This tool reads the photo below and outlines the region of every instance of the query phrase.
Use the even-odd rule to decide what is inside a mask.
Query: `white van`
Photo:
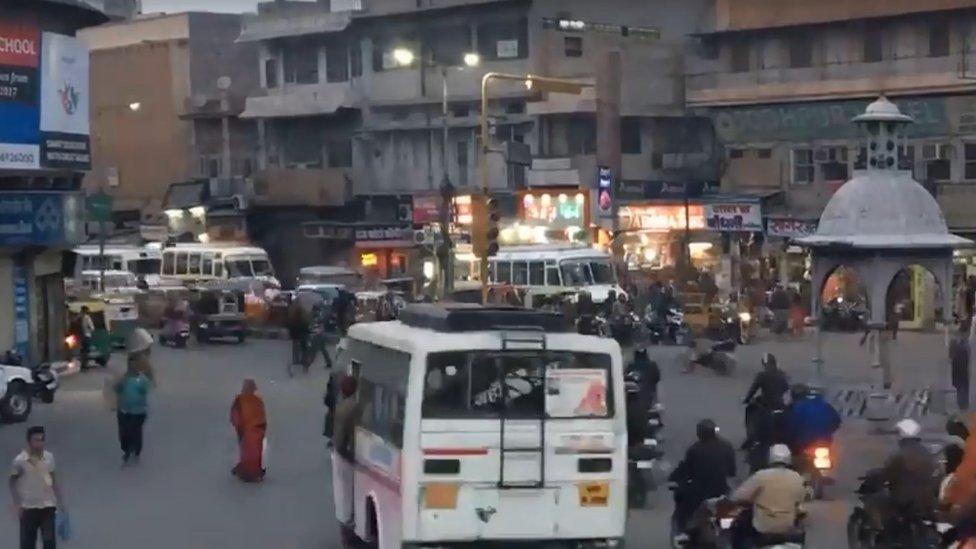
[[[104,259],[100,260],[100,247],[96,245],[84,245],[71,250],[78,256],[75,265],[74,278],[79,279],[84,271],[101,271],[103,260],[105,270],[118,271],[127,271],[138,277],[142,277],[150,287],[157,287],[160,282],[160,273],[162,258],[162,252],[159,247],[130,245],[107,245],[104,249]]]
[[[613,340],[566,332],[560,315],[522,309],[487,308],[476,305],[407,305],[397,321],[354,324],[338,349],[338,364],[359,379],[357,397],[361,406],[352,460],[333,454],[335,514],[346,533],[385,549],[408,547],[439,547],[466,542],[563,541],[574,547],[614,547],[624,536],[626,513],[627,442],[623,366],[620,346]]]
[[[186,281],[199,281],[241,278],[254,278],[280,287],[267,253],[263,248],[229,243],[191,244],[177,244],[162,250],[161,277]]]
[[[595,303],[605,301],[611,289],[618,294],[622,294],[609,254],[585,246],[563,245],[534,245],[526,246],[502,247],[495,257],[489,258],[488,281],[495,284],[508,284],[518,288],[547,289],[572,288],[578,291],[587,290]]]

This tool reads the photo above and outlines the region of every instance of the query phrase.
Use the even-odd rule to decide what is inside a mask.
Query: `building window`
[[[352,167],[352,139],[341,139],[328,142],[328,165],[332,168],[348,168]]]
[[[899,149],[898,160],[898,170],[906,170],[914,172],[915,164],[915,148],[913,144]]]
[[[964,143],[965,169],[965,179],[971,181],[976,180],[976,143]]]
[[[343,42],[333,42],[326,45],[326,78],[327,82],[345,82],[349,80],[349,49],[347,44]]]
[[[583,38],[578,36],[566,36],[564,39],[564,51],[566,57],[579,58],[583,56]]]
[[[516,21],[488,22],[479,24],[477,29],[478,43],[478,50],[481,57],[486,60],[523,59],[528,57],[528,22],[526,18],[522,18]]]
[[[448,27],[434,28],[429,32],[430,40],[428,47],[433,60],[435,64],[445,66],[459,66],[463,64],[463,58],[466,53],[470,53],[473,49],[471,31],[470,27],[466,25],[456,25]]]
[[[284,166],[290,168],[310,168],[321,169],[323,162],[323,142],[320,124],[314,119],[308,118],[284,119],[280,126],[281,143],[283,151],[283,157]]]
[[[568,147],[569,156],[594,154],[596,150],[596,121],[594,116],[577,115],[570,118],[566,127],[567,131],[566,140]]]
[[[829,182],[842,182],[849,179],[848,161],[847,146],[842,147],[828,147],[817,150],[815,158],[820,167],[822,180]]]
[[[864,30],[863,37],[863,61],[869,63],[878,62],[882,61],[884,57],[883,52],[883,35],[882,28],[878,25],[868,24]]]
[[[859,147],[857,150],[853,166],[853,170],[865,170],[867,166],[866,163],[867,151],[866,147]]]
[[[505,104],[505,110],[506,114],[524,114],[526,106],[525,102],[519,101],[515,101]]]
[[[719,44],[717,40],[709,38],[702,38],[700,44],[700,54],[703,60],[713,60],[718,59],[720,52]]]
[[[795,68],[803,68],[812,66],[812,49],[811,38],[809,34],[797,31],[790,34],[788,38],[788,45],[790,61],[790,67]]]
[[[352,42],[349,47],[349,60],[351,77],[357,78],[362,76],[363,69],[363,65],[361,45],[360,41],[357,39]]]
[[[811,184],[814,180],[815,168],[813,160],[813,149],[795,149],[790,152],[792,152],[792,180],[794,184]]]
[[[749,41],[742,39],[731,42],[731,72],[749,72],[751,63],[750,55],[751,53]]]
[[[659,152],[652,152],[651,157],[651,169],[655,170],[659,170],[663,169],[663,154]]]
[[[295,84],[314,84],[319,82],[318,65],[319,61],[318,56],[319,49],[316,43],[308,41],[298,41],[285,46],[283,50],[284,79],[286,83]]]
[[[420,55],[415,55],[413,62],[409,67],[399,64],[393,53],[398,49],[406,49],[416,53],[418,50],[416,38],[410,35],[395,37],[382,37],[374,38],[373,43],[373,56],[372,63],[374,72],[379,72],[403,68],[410,68],[420,62]]]
[[[933,182],[947,182],[951,180],[951,159],[952,147],[948,144],[938,143],[940,144],[926,144],[922,146],[922,158],[925,164],[926,170],[926,181]]]
[[[469,149],[467,140],[461,140],[456,143],[456,156],[458,168],[458,186],[466,186],[468,182],[468,165],[469,161],[468,154]]]
[[[621,154],[641,154],[642,150],[640,118],[634,117],[623,117],[621,120]]]
[[[950,26],[947,20],[938,20],[929,24],[929,57],[944,57],[949,55],[950,51]]]
[[[277,88],[278,84],[278,62],[277,58],[272,58],[264,60],[265,76],[265,87],[269,89]]]
[[[740,159],[744,157],[744,150],[739,148],[730,148],[728,151],[728,155],[729,159]]]
[[[756,150],[758,159],[770,159],[772,156],[772,150],[768,148],[761,148]]]

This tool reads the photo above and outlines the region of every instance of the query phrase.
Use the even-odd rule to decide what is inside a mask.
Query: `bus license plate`
[[[604,481],[602,482],[587,482],[578,484],[580,507],[607,507],[609,499],[609,483]]]

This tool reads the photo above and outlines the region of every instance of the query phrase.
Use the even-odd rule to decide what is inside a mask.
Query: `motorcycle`
[[[168,318],[159,334],[159,342],[163,345],[172,345],[177,348],[185,348],[190,337],[190,325],[187,319],[182,317],[178,318]]]
[[[953,529],[951,524],[936,521],[921,517],[895,517],[880,530],[871,518],[872,512],[881,512],[870,507],[885,499],[883,492],[887,491],[887,486],[880,477],[880,470],[873,470],[859,478],[860,484],[856,491],[859,500],[852,511],[847,524],[848,546],[853,549],[893,548],[922,549],[950,546],[944,538]]]
[[[841,295],[824,304],[822,311],[822,318],[821,325],[824,330],[829,330],[853,332],[859,331],[864,329],[867,313],[866,306],[858,301],[846,299]]]
[[[657,465],[657,460],[661,458],[663,454],[657,446],[656,439],[646,439],[642,443],[628,448],[628,476],[627,491],[629,508],[644,508],[647,500],[647,493],[655,488],[656,484],[652,472]]]
[[[665,342],[670,344],[681,345],[686,343],[690,335],[690,330],[684,319],[684,312],[676,307],[670,308],[663,321],[653,307],[649,306],[645,311],[643,322],[650,342],[656,345]]]
[[[803,476],[809,493],[808,498],[819,500],[823,499],[826,486],[834,484],[833,473],[834,467],[830,441],[813,444],[794,458],[795,469]]]
[[[784,407],[780,407],[770,410],[760,402],[758,398],[754,398],[746,405],[745,421],[747,436],[747,441],[744,445],[750,470],[753,473],[768,466],[768,452],[771,445],[779,443],[786,443],[786,412]]]
[[[628,346],[634,341],[639,330],[640,320],[635,313],[629,313],[621,318],[616,319],[608,324],[609,328],[609,332],[613,338],[622,346]]]
[[[686,548],[730,549],[732,545],[732,533],[735,522],[742,510],[741,506],[724,497],[706,500],[690,521],[685,532],[678,532],[677,520],[676,516],[672,514],[671,525],[671,547],[675,549]],[[677,498],[679,489],[675,483],[669,486]]]
[[[736,360],[731,354],[735,349],[736,345],[735,341],[729,340],[714,343],[710,346],[709,350],[699,353],[692,358],[691,362],[724,376],[732,376],[736,367]]]
[[[748,345],[754,336],[753,331],[753,325],[751,312],[743,311],[737,314],[739,325],[739,343],[742,345]]]

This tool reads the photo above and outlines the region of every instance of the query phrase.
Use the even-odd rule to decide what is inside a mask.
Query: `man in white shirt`
[[[35,549],[38,531],[40,531],[43,549],[56,549],[55,521],[56,511],[58,507],[65,511],[64,499],[55,475],[55,461],[53,455],[45,449],[45,432],[43,427],[35,426],[27,429],[27,447],[13,459],[9,482],[15,510],[20,520],[20,549]]]

